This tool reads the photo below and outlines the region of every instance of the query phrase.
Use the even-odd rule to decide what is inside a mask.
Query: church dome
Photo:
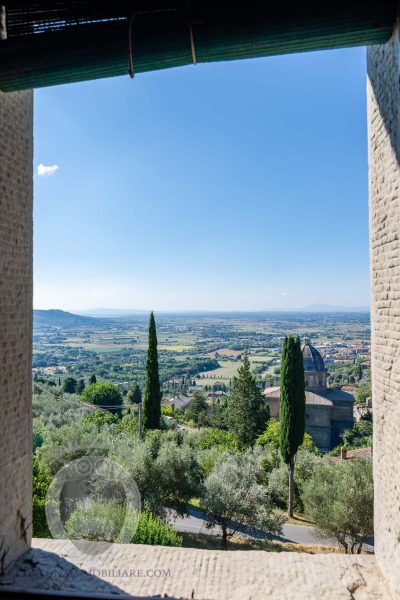
[[[304,370],[307,372],[325,372],[325,366],[324,361],[321,355],[315,347],[311,345],[310,340],[306,339],[302,352],[303,352],[303,358]]]

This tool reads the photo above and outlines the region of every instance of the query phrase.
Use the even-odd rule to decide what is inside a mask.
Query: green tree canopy
[[[289,469],[289,491],[288,516],[293,517],[294,497],[294,458],[299,447],[303,443],[305,428],[305,389],[303,356],[299,337],[295,338],[289,335],[285,337],[283,348],[281,364],[280,405],[280,449],[282,457]]]
[[[220,525],[222,532],[222,549],[226,550],[228,538],[232,536],[239,525],[256,528],[261,528],[269,532],[279,534],[282,526],[282,518],[273,512],[273,506],[265,487],[258,483],[261,468],[256,455],[251,450],[243,454],[224,456],[216,464],[211,474],[205,479],[203,493],[201,499],[201,508],[210,516],[205,526],[210,527]]]
[[[118,412],[122,406],[123,400],[122,394],[118,387],[112,383],[101,382],[88,385],[81,395],[82,400],[91,404],[105,408],[111,412]]]
[[[206,425],[206,417],[208,409],[209,408],[205,397],[203,393],[198,391],[193,394],[193,396],[185,412],[185,416],[192,421],[197,425]]]
[[[236,438],[240,446],[244,448],[253,446],[257,437],[264,431],[269,417],[269,409],[264,400],[262,393],[250,368],[250,362],[247,354],[238,370],[238,375],[233,379],[232,390],[228,405],[227,418],[228,426],[230,431]]]
[[[367,398],[371,397],[372,395],[371,387],[369,386],[362,386],[364,387],[359,387],[355,392],[355,400],[356,404],[362,403],[366,402]]]
[[[280,446],[280,422],[273,419],[269,419],[266,430],[256,439],[256,444],[260,445],[266,448],[270,447],[274,450],[279,450]],[[303,443],[301,444],[300,448],[316,453],[317,453],[317,449],[310,434],[304,433]]]
[[[79,379],[77,382],[76,388],[76,392],[77,394],[81,394],[85,388],[85,386],[84,379]]]
[[[369,537],[373,535],[373,490],[372,461],[368,459],[355,459],[350,461],[332,462],[324,461],[311,478],[304,486],[303,499],[306,514],[316,525],[317,530],[321,535],[334,537],[347,553],[360,553],[363,545]]]
[[[303,443],[305,428],[305,395],[304,374],[303,357],[299,338],[296,339],[291,336],[286,336],[284,343],[282,355],[281,366],[280,407],[280,447],[282,456],[285,463],[289,464],[295,455],[299,446]]]
[[[146,368],[146,384],[143,403],[143,425],[144,429],[159,429],[161,416],[161,402],[162,394],[160,388],[157,342],[156,325],[153,312],[151,312],[149,322],[148,345]]]
[[[140,388],[138,384],[136,383],[132,389],[128,392],[127,396],[127,400],[129,404],[133,405],[137,405],[141,403],[142,401],[142,393]]]
[[[63,383],[63,392],[72,394],[76,393],[77,385],[77,381],[74,377],[68,376],[70,377],[66,377]]]

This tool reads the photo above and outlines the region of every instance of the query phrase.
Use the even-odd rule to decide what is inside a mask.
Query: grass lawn
[[[158,344],[158,350],[170,351],[177,352],[186,352],[190,350],[191,350],[192,346],[186,345],[176,345]]]
[[[218,381],[228,383],[231,378],[236,375],[237,370],[242,363],[239,361],[220,361],[220,368],[202,373],[203,378],[195,377],[197,385],[203,386],[208,385],[212,385]]]

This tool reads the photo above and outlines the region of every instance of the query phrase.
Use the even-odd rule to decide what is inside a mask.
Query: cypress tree
[[[138,384],[136,383],[132,391],[131,398],[131,400],[133,404],[140,404],[142,401],[142,393],[140,388]]]
[[[244,358],[243,363],[238,370],[238,375],[233,380],[231,397],[229,401],[227,418],[229,429],[236,439],[241,447],[244,448],[253,446],[257,437],[265,430],[267,422],[269,418],[269,409],[264,400],[262,393],[250,368],[250,362],[247,355]]]
[[[296,417],[297,421],[296,426],[298,448],[302,445],[304,439],[305,427],[305,420],[306,416],[305,405],[306,400],[305,395],[305,385],[304,364],[300,338],[297,335],[296,342],[297,372],[297,404]]]
[[[149,322],[148,347],[146,367],[146,384],[143,402],[143,425],[144,429],[160,429],[161,407],[161,395],[159,376],[156,326],[153,312],[151,312]]]
[[[84,379],[79,379],[77,382],[76,388],[76,392],[77,394],[81,394],[84,391],[85,387]]]
[[[291,336],[286,336],[283,347],[281,365],[280,408],[280,449],[283,460],[288,465],[289,473],[289,492],[288,515],[293,517],[294,493],[294,461],[298,448],[303,442],[305,423],[305,402],[303,357],[299,338],[295,339]]]

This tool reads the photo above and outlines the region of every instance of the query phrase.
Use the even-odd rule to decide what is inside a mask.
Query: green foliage
[[[32,528],[33,526],[32,534],[34,537],[41,538],[51,538],[52,536],[48,526],[47,521],[45,510],[45,499],[38,498],[34,495],[32,499]]]
[[[76,393],[78,394],[82,394],[82,393],[85,388],[85,386],[84,379],[79,379],[77,382],[76,389]]]
[[[139,517],[136,511],[130,510],[123,505],[110,501],[103,501],[80,501],[65,524],[65,529],[68,535],[72,539],[83,539],[93,541],[115,542],[121,539],[123,540],[132,539],[137,523]]]
[[[237,452],[239,449],[238,443],[235,437],[229,432],[215,428],[209,428],[201,431],[196,438],[196,444],[199,449],[208,449],[215,448],[221,451]]]
[[[196,495],[202,478],[202,471],[197,458],[197,449],[186,441],[181,432],[162,432],[158,430],[149,431],[142,441],[137,437],[136,419],[128,415],[115,424],[102,424],[99,429],[96,422],[82,420],[75,424],[50,431],[45,442],[37,451],[38,456],[45,467],[52,473],[56,473],[61,466],[81,456],[94,454],[108,457],[126,469],[138,486],[144,506],[155,514],[164,514],[166,508],[174,508],[182,513],[189,499]],[[132,430],[127,423],[132,422]]]
[[[302,513],[304,509],[303,500],[303,490],[306,483],[313,475],[315,471],[322,464],[322,459],[315,454],[306,450],[302,446],[298,451],[296,457],[294,471],[294,506],[297,511]],[[288,501],[289,479],[289,473],[285,463],[281,463],[266,474],[265,482],[266,482],[268,491],[275,505],[282,509],[286,509]]]
[[[202,473],[203,477],[206,477],[212,473],[215,468],[216,463],[222,460],[224,456],[228,454],[226,451],[222,451],[216,447],[207,449],[201,450],[197,453],[197,459],[201,468]]]
[[[93,384],[97,383],[97,379],[95,374],[92,374],[89,379],[89,385],[92,384]]]
[[[76,393],[77,387],[77,380],[73,377],[66,377],[63,383],[63,389],[64,393],[68,393],[72,394]]]
[[[242,365],[239,367],[237,376],[233,381],[231,397],[230,397],[227,417],[229,430],[234,436],[242,448],[245,448],[253,446],[257,437],[264,431],[269,415],[269,409],[265,402],[261,391],[257,384],[255,376],[251,372],[249,359],[245,355]]]
[[[174,414],[174,410],[172,406],[168,405],[162,405],[161,408],[161,414],[164,416],[173,416]]]
[[[285,463],[289,464],[295,455],[303,440],[305,427],[305,398],[303,358],[299,338],[295,339],[291,336],[286,336],[283,347],[281,366],[280,407],[280,448],[283,459]]]
[[[278,449],[280,444],[280,426],[279,421],[271,418],[268,422],[266,430],[256,439],[256,444],[265,447],[269,446],[275,449]]]
[[[64,526],[69,538],[96,541],[117,542],[121,533],[127,539],[132,535],[130,543],[178,547],[182,545],[182,539],[166,521],[159,517],[155,517],[149,512],[143,512],[139,515],[134,511],[127,511],[126,507],[109,501],[105,502],[93,501],[89,503],[80,502]]]
[[[272,533],[280,533],[282,525],[282,518],[274,512],[271,500],[264,486],[257,483],[260,476],[261,468],[257,455],[251,450],[243,454],[224,456],[222,460],[217,462],[213,471],[205,480],[200,502],[201,507],[209,516],[206,526],[210,528],[218,524],[222,530],[222,549],[227,549],[227,539],[233,535],[239,524],[252,528],[261,528]]]
[[[361,552],[362,546],[373,533],[373,492],[372,461],[368,459],[357,459],[349,461],[329,462],[325,461],[305,485],[303,499],[306,513],[316,525],[318,532],[322,535],[334,537],[347,553]]]
[[[306,410],[305,406],[306,402],[305,391],[305,383],[304,362],[300,339],[298,335],[295,340],[296,370],[297,393],[296,396],[296,411],[295,415],[296,419],[296,423],[295,428],[297,437],[296,441],[299,448],[303,444],[305,432]]]
[[[355,392],[354,397],[355,395],[355,402],[356,404],[365,403],[367,399],[368,398],[372,396],[371,386],[362,386],[364,387],[359,387]]]
[[[186,444],[178,446],[170,440],[162,443],[156,459],[154,467],[157,474],[157,484],[162,492],[163,500],[166,506],[174,507],[179,512],[184,514],[186,505],[192,497],[197,495],[202,474],[200,466],[197,460],[196,452],[190,446]]]
[[[115,384],[103,382],[90,384],[83,392],[81,397],[83,401],[104,408],[113,412],[119,412],[123,402],[122,394],[118,387]]]
[[[99,431],[106,426],[114,424],[118,422],[118,418],[114,415],[107,411],[96,410],[88,413],[82,418],[82,423],[86,425],[87,424],[91,424]]]
[[[128,392],[127,396],[127,400],[130,405],[137,405],[141,403],[142,401],[142,393],[140,388],[138,384],[136,383],[134,387]]]
[[[143,512],[140,515],[138,526],[132,541],[132,543],[139,544],[170,546],[178,547],[182,545],[182,537],[178,535],[172,527],[163,519],[159,517],[155,517],[151,514],[153,513]]]
[[[198,426],[204,426],[207,422],[207,413],[209,408],[205,397],[202,392],[195,392],[185,412],[185,417],[189,420],[194,422]]]
[[[256,440],[256,444],[264,447],[265,448],[269,447],[275,450],[278,450],[280,446],[280,422],[274,419],[269,419],[265,432],[260,435]],[[307,433],[304,433],[303,442],[300,447],[305,450],[315,453],[319,452],[318,451],[314,443],[311,435]]]
[[[33,483],[32,504],[32,514],[33,536],[47,538],[51,537],[50,531],[47,524],[45,509],[45,500],[46,494],[52,480],[51,475],[40,462],[37,457],[38,456],[33,455],[32,466]]]
[[[138,435],[139,429],[138,417],[128,414],[127,414],[119,421],[118,425],[119,431],[125,434],[134,435]]]
[[[146,384],[143,405],[143,425],[144,429],[160,429],[161,407],[161,393],[159,377],[157,343],[156,326],[153,312],[151,312],[149,322],[148,347],[146,367]]]
[[[368,447],[372,446],[373,440],[373,426],[372,422],[368,420],[363,419],[358,422],[354,424],[353,429],[345,432],[342,436],[343,442],[343,446],[348,449],[352,449],[360,447]]]
[[[78,396],[67,394],[56,399],[52,393],[47,392],[39,395],[34,394],[32,403],[33,417],[33,451],[43,445],[49,432],[54,429],[77,422],[86,412],[84,408],[78,403]]]

